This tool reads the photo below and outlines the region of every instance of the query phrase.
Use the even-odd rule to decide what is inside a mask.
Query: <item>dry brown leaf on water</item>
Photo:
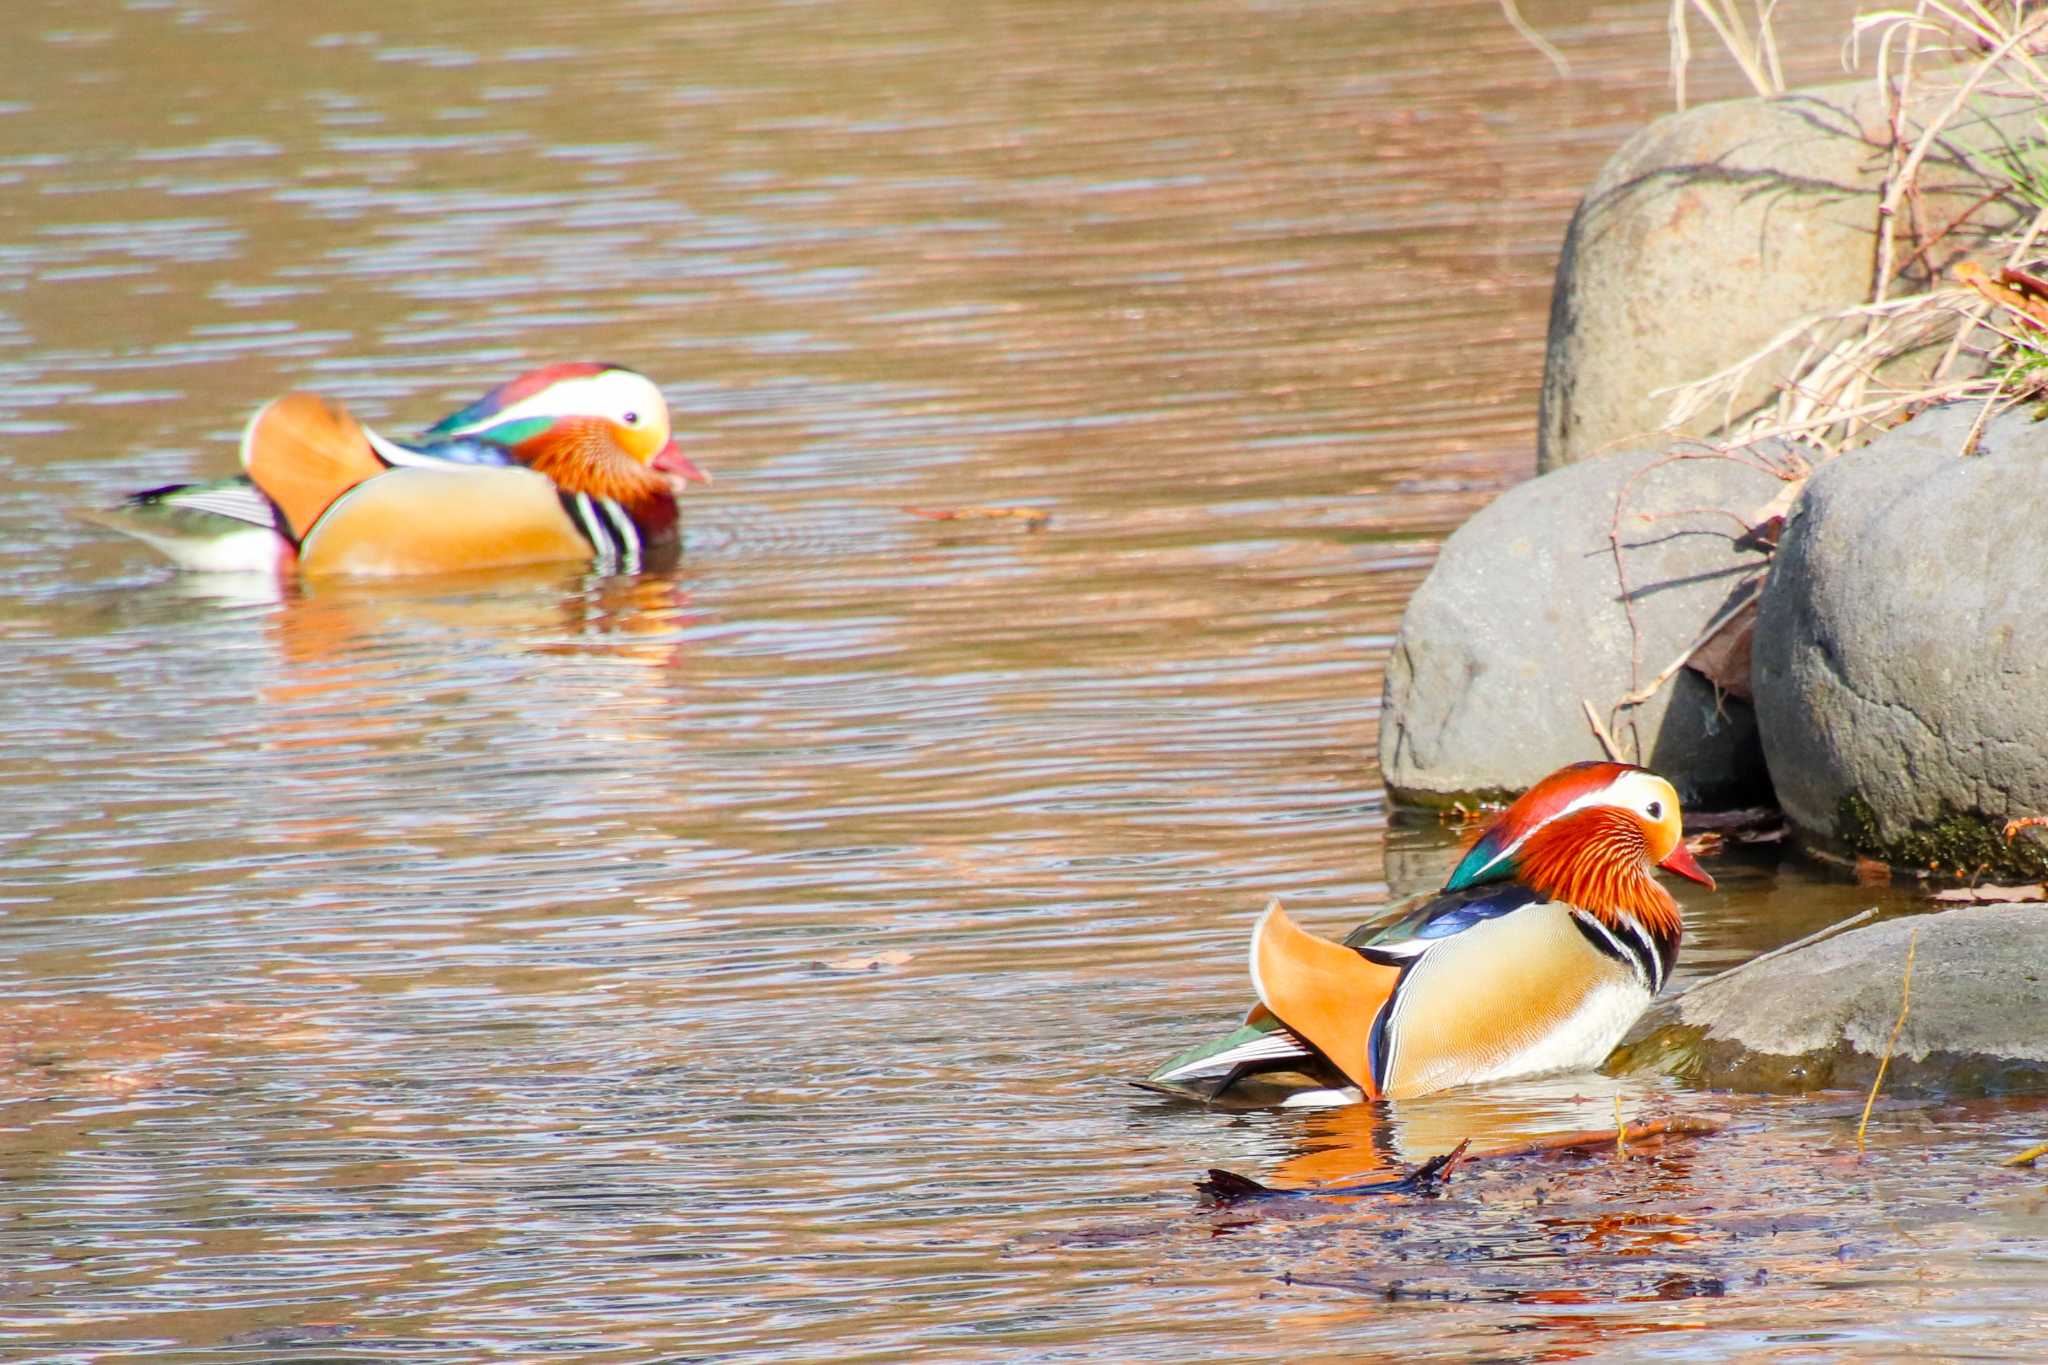
[[[1889,885],[1892,879],[1892,870],[1890,865],[1880,860],[1867,857],[1858,857],[1854,865],[1853,874],[1858,885]]]
[[[1684,841],[1687,851],[1695,856],[1712,856],[1722,852],[1727,842],[1727,836],[1717,831],[1707,831],[1687,836]]]
[[[927,508],[906,506],[900,509],[910,515],[929,520],[989,520],[1004,519],[1025,521],[1029,530],[1041,529],[1050,519],[1053,513],[1047,509],[1027,507],[972,506],[952,508]]]
[[[1932,898],[1938,902],[1960,904],[1984,904],[2048,900],[2048,888],[2040,883],[2010,885],[1984,884],[1971,887],[1946,889],[1935,893]]]
[[[813,964],[825,970],[849,973],[860,973],[901,966],[913,960],[916,954],[896,949],[890,949],[868,956],[857,955]]]

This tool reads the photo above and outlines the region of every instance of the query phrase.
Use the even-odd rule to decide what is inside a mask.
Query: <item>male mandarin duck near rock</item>
[[[1178,1056],[1139,1084],[1205,1102],[1296,1105],[1417,1096],[1460,1085],[1597,1066],[1646,1008],[1675,963],[1682,931],[1679,906],[1651,874],[1658,867],[1714,888],[1683,844],[1679,801],[1670,783],[1643,768],[1612,762],[1585,762],[1556,771],[1519,798],[1479,836],[1438,893],[1403,903],[1336,943],[1305,932],[1274,902],[1253,928],[1249,968],[1258,1002],[1237,1031]]]
[[[666,404],[654,382],[631,369],[598,363],[562,363],[531,370],[429,428],[417,442],[396,442],[360,424],[339,404],[305,392],[288,393],[261,408],[247,424],[241,443],[242,478],[148,489],[94,519],[146,541],[185,568],[203,571],[298,571],[308,574],[402,575],[587,559],[629,571],[676,541],[678,486],[709,477],[676,448]]]

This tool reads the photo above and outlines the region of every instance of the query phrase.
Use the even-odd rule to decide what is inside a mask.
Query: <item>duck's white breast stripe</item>
[[[621,554],[622,567],[630,571],[640,568],[642,547],[641,538],[636,527],[619,503],[609,498],[600,498],[597,502],[613,531],[615,540]]]

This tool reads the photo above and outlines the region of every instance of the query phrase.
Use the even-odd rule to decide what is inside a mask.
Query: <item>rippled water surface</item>
[[[1622,136],[1666,106],[1662,4],[1526,5],[1575,65],[1566,83],[1484,3],[632,3],[18,3],[0,65],[0,501],[11,557],[1,589],[0,1354],[55,1359],[793,1359],[1672,1355],[2044,1349],[2043,1185],[1995,1162],[2045,1119],[2012,1105],[1880,1106],[1866,1160],[1846,1158],[1852,1100],[1746,1102],[1591,1076],[1321,1114],[1218,1115],[1170,1107],[1120,1086],[1242,1005],[1242,937],[1271,893],[1326,930],[1444,871],[1453,835],[1387,819],[1373,757],[1380,664],[1403,603],[1448,528],[1529,471],[1550,269],[1575,195]],[[64,515],[133,487],[224,471],[245,413],[287,386],[316,387],[407,431],[533,363],[575,357],[626,361],[660,379],[713,486],[692,496],[684,563],[638,579],[565,571],[269,593],[174,577],[142,550]],[[1301,1181],[1525,1135],[1608,1125],[1625,1113],[1727,1113],[1723,1135],[1636,1155],[1502,1163],[1461,1176],[1442,1199],[1294,1212],[1202,1213],[1188,1182],[1211,1164]],[[1690,898],[1689,977],[1847,915],[1877,893],[1731,857],[1720,896]],[[1787,28],[1796,79],[1834,70],[1838,12]],[[903,508],[1039,507],[1050,522],[921,520]]]

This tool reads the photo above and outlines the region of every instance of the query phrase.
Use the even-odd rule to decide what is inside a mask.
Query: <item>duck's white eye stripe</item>
[[[660,395],[650,380],[636,373],[609,371],[602,374],[561,380],[503,409],[449,434],[462,435],[486,427],[539,417],[592,416],[609,417],[616,414],[635,426],[641,417],[666,411]]]

